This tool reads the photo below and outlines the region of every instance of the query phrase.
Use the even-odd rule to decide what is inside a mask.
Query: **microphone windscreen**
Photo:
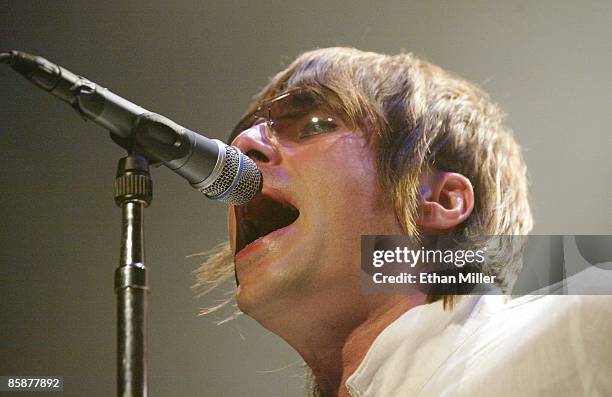
[[[226,151],[225,162],[222,170],[218,178],[211,184],[201,190],[208,198],[221,201],[227,204],[234,205],[242,205],[247,203],[260,191],[262,184],[262,177],[260,171],[252,159],[242,153],[236,148],[232,146],[225,146]]]

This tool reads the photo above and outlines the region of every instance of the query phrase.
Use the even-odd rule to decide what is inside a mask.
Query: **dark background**
[[[223,140],[258,88],[298,54],[312,48],[341,45],[388,53],[410,50],[484,87],[507,112],[518,141],[523,145],[532,180],[531,193],[537,234],[611,234],[612,226],[611,108],[612,8],[608,1],[423,2],[275,1],[175,1],[171,2],[23,1],[0,0],[0,50],[18,49],[41,55],[193,130]],[[83,121],[66,105],[31,85],[6,66],[0,68],[1,229],[0,298],[0,375],[64,375],[66,396],[113,396],[115,388],[115,303],[113,273],[118,261],[120,212],[113,203],[112,184],[117,160],[123,153],[100,127]],[[198,309],[214,304],[223,293],[196,300],[190,286],[195,282],[191,273],[202,258],[186,256],[207,250],[226,238],[225,205],[208,201],[165,168],[153,170],[155,200],[146,213],[147,264],[154,272],[150,332],[150,387],[152,396],[297,396],[302,392],[302,361],[289,347],[245,316],[219,327],[214,323],[222,314],[198,318]]]

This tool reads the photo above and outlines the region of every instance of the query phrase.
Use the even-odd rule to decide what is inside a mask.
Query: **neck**
[[[345,384],[348,378],[359,366],[376,337],[390,324],[408,310],[425,302],[426,297],[422,295],[389,295],[381,297],[361,297],[360,301],[352,301],[345,307],[338,305],[316,305],[312,310],[302,311],[292,310],[291,317],[282,322],[276,321],[272,324],[263,325],[287,341],[302,357],[311,370],[318,386],[325,396],[349,396]]]

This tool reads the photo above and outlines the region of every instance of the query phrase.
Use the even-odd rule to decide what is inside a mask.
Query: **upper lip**
[[[244,205],[235,207],[236,230],[235,253],[239,252],[249,244],[261,237],[281,228],[285,227],[294,222],[299,216],[299,211],[291,199],[285,192],[281,190],[264,187],[260,193],[248,203]]]

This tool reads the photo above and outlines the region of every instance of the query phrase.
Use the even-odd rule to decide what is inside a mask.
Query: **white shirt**
[[[347,380],[346,385],[352,397],[390,397],[497,396],[612,396],[612,296],[601,295],[583,296],[526,296],[506,302],[507,298],[497,295],[463,296],[453,310],[443,310],[441,301],[413,308],[387,327],[376,339],[358,368]]]

